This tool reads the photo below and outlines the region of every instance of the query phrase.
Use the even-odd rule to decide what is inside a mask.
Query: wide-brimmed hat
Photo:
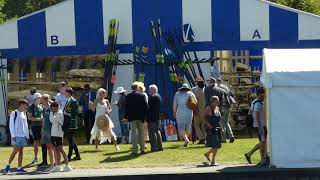
[[[100,115],[97,119],[97,127],[101,130],[107,130],[109,127],[109,123],[110,119],[108,115],[104,114],[102,115]]]
[[[34,100],[38,98],[41,98],[43,96],[39,93],[35,93],[33,96],[33,98]]]
[[[181,90],[185,90],[190,91],[192,89],[190,89],[188,84],[182,84],[182,86],[178,89]]]
[[[117,94],[118,94],[126,92],[128,90],[126,90],[122,87],[117,87],[117,90],[113,92]]]

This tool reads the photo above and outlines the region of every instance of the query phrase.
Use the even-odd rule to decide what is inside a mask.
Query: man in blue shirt
[[[81,95],[80,98],[79,105],[83,106],[82,107],[82,115],[84,122],[85,131],[86,137],[86,143],[89,143],[91,135],[90,134],[92,128],[94,124],[95,118],[95,114],[89,107],[89,101],[93,101],[92,102],[96,99],[96,93],[92,91],[91,91],[89,83],[84,85],[84,90]]]

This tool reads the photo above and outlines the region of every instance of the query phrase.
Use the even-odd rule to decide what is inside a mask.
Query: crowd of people
[[[59,85],[59,93],[53,98],[46,94],[37,93],[35,89],[30,90],[31,95],[23,99],[19,100],[17,109],[10,114],[9,125],[13,150],[4,171],[5,175],[10,172],[10,165],[18,152],[18,173],[25,172],[22,167],[23,149],[32,139],[34,154],[34,159],[31,164],[38,164],[38,148],[41,144],[42,156],[42,162],[37,166],[45,166],[48,172],[72,171],[69,161],[76,160],[82,160],[75,137],[75,133],[78,127],[79,106],[81,106],[85,133],[87,143],[94,144],[97,150],[99,144],[106,142],[114,143],[116,152],[120,150],[118,143],[124,144],[132,142],[132,155],[143,154],[146,148],[146,141],[150,142],[152,152],[163,151],[161,133],[159,128],[160,120],[160,112],[162,100],[156,85],[150,85],[147,94],[143,82],[133,82],[130,94],[122,87],[118,87],[114,93],[118,94],[118,100],[113,103],[118,109],[119,121],[121,132],[119,141],[113,129],[114,125],[111,116],[112,106],[108,99],[106,89],[100,88],[96,93],[90,90],[90,86],[86,84],[78,102],[73,96],[74,90],[62,81]],[[184,141],[184,148],[189,145],[193,125],[198,144],[204,144],[211,149],[203,155],[214,166],[218,165],[215,160],[216,154],[222,143],[226,143],[228,137],[233,144],[235,138],[228,120],[231,106],[236,103],[232,90],[219,79],[211,78],[206,82],[201,78],[197,78],[197,86],[191,89],[187,84],[183,84],[175,95],[173,103],[173,114],[176,120],[180,140]],[[253,117],[260,141],[251,151],[245,154],[245,158],[251,163],[250,157],[256,150],[260,149],[261,157],[261,164],[265,163],[266,157],[265,147],[267,134],[263,109],[263,99],[264,93],[263,89],[258,89],[258,98],[251,103],[250,112]],[[64,136],[67,140],[69,147],[68,154],[62,148]],[[64,166],[61,165],[61,154],[64,160]],[[73,151],[76,156],[72,159]],[[49,163],[46,159],[49,155]]]

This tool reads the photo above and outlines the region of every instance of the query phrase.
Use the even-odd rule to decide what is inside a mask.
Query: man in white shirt
[[[259,88],[257,91],[257,97],[252,103],[250,109],[250,111],[252,111],[253,122],[253,126],[256,130],[259,138],[260,143],[257,144],[252,150],[245,154],[247,160],[251,165],[251,159],[250,159],[252,154],[260,148],[260,152],[261,160],[260,164],[263,165],[266,163],[266,142],[267,132],[265,114],[263,100],[264,102],[264,96],[265,92],[263,88]]]
[[[10,117],[9,125],[11,137],[13,148],[13,150],[9,158],[7,166],[5,167],[4,174],[6,174],[10,173],[10,167],[11,163],[15,157],[15,156],[18,152],[18,165],[17,172],[19,173],[23,173],[25,172],[22,168],[23,150],[24,146],[28,145],[27,144],[27,140],[29,139],[29,133],[26,113],[28,105],[28,101],[24,99],[18,101],[19,106],[17,110],[11,112]]]
[[[60,82],[59,85],[59,89],[60,93],[58,93],[55,97],[55,103],[56,101],[59,105],[59,109],[62,110],[63,110],[66,104],[67,100],[67,99],[64,95],[64,91],[66,90],[67,86],[65,82]]]

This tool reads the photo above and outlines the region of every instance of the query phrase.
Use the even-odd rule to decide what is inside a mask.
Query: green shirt
[[[33,104],[28,107],[28,111],[26,112],[31,113],[32,113],[32,117],[37,118],[43,118],[43,108],[41,106],[37,107]],[[34,122],[33,120],[31,123],[32,128],[33,127],[35,127],[42,126],[42,122],[38,121]]]
[[[50,121],[50,108],[46,109],[44,107],[43,112],[43,116],[45,120],[43,123],[43,127],[42,127],[44,131],[50,133],[51,135],[51,131],[52,123]]]

